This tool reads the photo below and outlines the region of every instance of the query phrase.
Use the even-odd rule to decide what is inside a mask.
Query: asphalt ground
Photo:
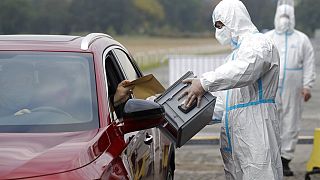
[[[217,124],[213,125],[209,125],[204,128],[190,140],[187,144],[180,148],[176,149],[176,163],[175,180],[213,180],[211,179],[221,180],[225,179],[222,160],[220,155],[219,146],[219,132],[221,124]],[[317,73],[318,77],[312,92],[312,96],[311,100],[303,105],[304,110],[300,133],[299,136],[299,141],[295,153],[295,158],[291,161],[290,166],[296,176],[290,177],[285,177],[284,180],[303,180],[306,172],[306,166],[313,148],[313,137],[314,129],[320,126],[320,109],[319,111],[320,103],[320,58],[320,40],[313,40],[317,67]],[[168,87],[168,66],[163,66],[143,73],[147,74],[151,73],[166,87]],[[320,179],[320,175],[312,175],[311,179]]]
[[[186,145],[176,150],[176,163],[175,180],[224,180],[225,178],[222,161],[219,150],[219,145]],[[291,169],[294,171],[295,176],[291,177],[285,177],[284,180],[304,180],[305,175],[306,171],[306,164],[309,159],[312,149],[312,145],[307,144],[298,144],[296,150],[296,155],[290,164]],[[311,176],[312,180],[320,179],[320,175],[315,175]]]

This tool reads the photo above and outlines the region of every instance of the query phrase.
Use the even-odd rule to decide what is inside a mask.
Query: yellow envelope
[[[132,81],[126,85],[126,87],[130,86],[134,86],[133,90],[133,94],[135,98],[140,99],[145,99],[151,96],[155,96],[154,95],[163,93],[165,90],[165,89],[157,79],[151,74],[147,75]]]

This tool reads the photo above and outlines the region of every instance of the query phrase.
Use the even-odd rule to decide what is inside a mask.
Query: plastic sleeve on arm
[[[209,87],[210,83],[211,82],[207,81],[209,80],[204,77],[208,77],[206,78],[211,77],[211,79],[215,79],[216,78],[212,76],[214,76],[214,71],[209,71],[211,72],[204,73],[200,79],[200,82],[202,86],[205,91],[210,91]]]
[[[237,55],[238,58],[233,61],[229,61],[216,69],[215,71],[208,72],[203,74],[200,80],[202,85],[205,90],[213,92],[217,91],[243,87],[254,83],[268,71],[271,69],[271,63],[265,60],[263,56],[263,52],[256,51],[250,48],[250,49],[239,51]]]
[[[306,88],[311,89],[313,86],[315,82],[316,75],[315,68],[314,51],[312,45],[310,41],[306,36],[305,39],[306,37],[303,49],[304,50],[303,63],[303,87]]]

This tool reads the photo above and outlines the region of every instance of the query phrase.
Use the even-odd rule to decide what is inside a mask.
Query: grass
[[[151,63],[149,63],[146,65],[139,65],[139,67],[142,71],[146,71],[157,68],[163,66],[167,66],[169,63],[168,59],[166,59],[161,63],[157,61],[154,61],[150,60]]]
[[[114,38],[125,46],[128,50],[134,54],[144,52],[154,52],[162,50],[178,49],[179,48],[183,49],[184,48],[210,46],[220,46],[217,42],[213,37],[203,38],[172,38],[160,37],[138,36],[116,36]]]
[[[168,59],[163,59],[169,54],[177,54],[184,55],[188,54],[193,55],[209,55],[226,53],[231,52],[229,48],[225,46],[221,46],[213,37],[201,38],[175,38],[140,36],[115,36],[114,39],[118,41],[126,47],[132,54],[135,58],[139,66],[143,71],[159,67],[168,64]],[[143,57],[143,61],[139,61],[141,57]]]

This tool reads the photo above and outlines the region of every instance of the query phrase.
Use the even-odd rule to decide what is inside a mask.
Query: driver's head
[[[28,107],[26,107],[29,103],[29,102],[33,95],[34,89],[34,77],[35,75],[33,69],[33,65],[31,64],[20,62],[11,62],[4,64],[0,65],[0,108],[10,111],[17,111]]]

